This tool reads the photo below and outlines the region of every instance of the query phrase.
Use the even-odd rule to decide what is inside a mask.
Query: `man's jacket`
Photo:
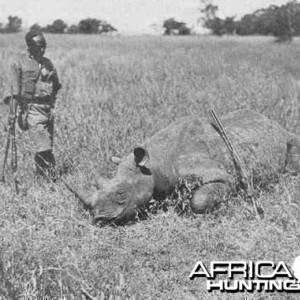
[[[56,95],[61,86],[57,73],[52,63],[48,58],[44,57],[38,62],[28,56],[30,55],[23,53],[12,65],[12,81],[14,94],[33,102],[50,103],[54,103]]]

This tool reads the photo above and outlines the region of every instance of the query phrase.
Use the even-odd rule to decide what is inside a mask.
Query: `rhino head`
[[[152,173],[145,165],[149,158],[148,151],[140,147],[134,149],[133,153],[121,160],[116,158],[113,160],[119,164],[117,172],[114,178],[108,179],[101,177],[95,178],[97,190],[95,192],[88,194],[83,192],[75,191],[68,183],[64,182],[68,188],[77,195],[80,200],[84,203],[84,206],[91,210],[95,222],[100,221],[107,223],[108,222],[121,223],[132,218],[137,212],[139,208],[145,206],[151,200],[154,188],[154,182]]]

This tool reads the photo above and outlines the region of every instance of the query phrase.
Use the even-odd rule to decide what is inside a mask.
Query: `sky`
[[[154,26],[150,26],[156,24],[160,27],[164,20],[173,17],[177,20],[185,22],[190,26],[197,26],[197,19],[199,18],[200,0],[0,0],[0,23],[5,24],[9,15],[17,16],[21,18],[23,23],[23,27],[29,27],[35,23],[42,25],[52,24],[55,19],[62,19],[69,25],[78,24],[80,20],[87,18],[95,18],[107,21],[121,33],[127,34],[154,33]],[[272,4],[279,5],[287,3],[287,0],[212,0],[213,3],[219,7],[219,17],[235,16],[240,17],[247,13],[252,13],[255,9],[267,7]]]

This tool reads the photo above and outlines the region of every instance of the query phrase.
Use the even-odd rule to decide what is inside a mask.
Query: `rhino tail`
[[[84,205],[87,208],[92,208],[91,201],[89,201],[89,198],[84,192],[78,191],[71,186],[67,181],[62,178],[62,180],[68,190],[74,194]]]

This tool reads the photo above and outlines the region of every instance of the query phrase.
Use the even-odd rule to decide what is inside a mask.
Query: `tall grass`
[[[267,191],[262,190],[259,200],[265,211],[264,220],[257,221],[251,212],[251,204],[239,196],[230,199],[212,214],[186,218],[178,217],[172,210],[152,215],[146,220],[120,227],[99,227],[91,224],[89,213],[82,209],[78,202],[61,184],[39,184],[33,181],[32,152],[27,134],[18,132],[19,170],[22,183],[22,195],[15,196],[9,183],[0,186],[0,299],[17,299],[47,296],[51,299],[82,299],[84,292],[98,299],[244,299],[242,294],[207,293],[204,280],[189,281],[188,276],[197,260],[208,262],[212,260],[283,260],[290,264],[299,253],[299,177],[283,177]],[[47,35],[47,56],[54,61],[63,85],[57,100],[56,117],[55,154],[59,168],[68,170],[67,179],[78,187],[91,188],[93,175],[97,173],[111,177],[116,169],[109,161],[111,155],[124,156],[144,140],[179,117],[194,114],[203,117],[212,106],[219,115],[241,108],[250,108],[263,113],[296,134],[300,129],[298,94],[298,81],[300,77],[300,40],[288,45],[279,45],[266,38],[164,37],[131,37],[67,36]],[[0,39],[0,95],[4,96],[9,90],[9,62],[13,56],[24,49],[23,35],[2,35]],[[296,295],[259,293],[248,295],[250,299],[297,299]],[[6,132],[1,130],[0,159],[3,160]],[[5,121],[6,108],[1,105],[1,117]],[[6,176],[9,182],[9,170]]]

